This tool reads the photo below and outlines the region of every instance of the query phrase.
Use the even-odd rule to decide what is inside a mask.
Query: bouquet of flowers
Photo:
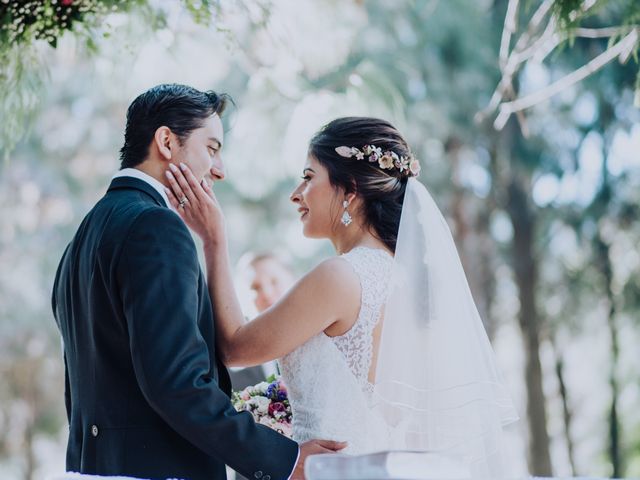
[[[233,392],[232,402],[237,411],[247,411],[252,414],[256,422],[267,426],[290,438],[292,435],[292,413],[285,386],[281,378],[273,374],[264,381],[254,386],[250,386],[239,392]]]

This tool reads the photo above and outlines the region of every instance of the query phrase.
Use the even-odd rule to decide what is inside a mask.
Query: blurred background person
[[[273,252],[265,252],[257,253],[249,252],[242,257],[238,263],[240,292],[244,290],[244,295],[240,295],[245,304],[251,303],[245,312],[258,314],[269,308],[279,300],[293,284],[296,279],[288,261],[281,256]],[[279,374],[277,362],[269,362],[262,365],[244,368],[232,368],[230,372],[233,389],[240,390],[263,381],[272,374]]]
[[[252,272],[252,276],[250,286],[251,291],[255,294],[254,304],[259,314],[276,303],[293,284],[295,280],[294,275],[288,263],[281,257],[273,253],[260,253],[252,257],[249,263]]]

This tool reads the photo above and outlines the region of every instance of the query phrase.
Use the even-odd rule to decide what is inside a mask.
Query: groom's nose
[[[225,175],[224,168],[222,165],[218,166],[214,165],[210,168],[209,173],[214,181],[220,181],[225,179]]]

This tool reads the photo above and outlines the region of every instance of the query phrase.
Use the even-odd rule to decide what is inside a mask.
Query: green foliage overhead
[[[7,155],[27,132],[30,120],[38,106],[41,93],[47,80],[47,70],[41,54],[40,46],[48,44],[51,48],[56,48],[60,38],[69,31],[83,36],[90,51],[95,51],[94,31],[104,16],[111,12],[125,10],[135,5],[139,6],[144,2],[139,0],[34,0],[21,2],[0,2],[0,114],[3,120],[0,129],[0,149]]]
[[[570,38],[574,29],[583,26],[584,22],[592,18],[597,15],[604,19],[610,20],[616,26],[622,27],[620,31],[622,33],[630,31],[633,28],[640,26],[640,3],[636,0],[596,0],[592,5],[584,0],[554,0],[552,7],[552,11],[557,21],[560,30],[566,32]],[[619,36],[614,36],[614,40]]]
[[[98,53],[98,38],[108,38],[112,33],[104,22],[107,15],[114,13],[137,12],[144,16],[146,24],[154,31],[166,27],[165,11],[150,0],[35,0],[19,1],[1,0],[0,5],[0,117],[2,121],[0,127],[0,149],[6,157],[15,146],[27,133],[30,121],[38,106],[43,89],[46,84],[48,71],[42,57],[43,48],[57,48],[60,40],[65,34],[72,34],[78,37],[89,53]],[[217,0],[181,0],[182,5],[197,24],[211,25],[221,12],[221,2]]]
[[[105,16],[111,13],[130,11],[134,8],[149,10],[153,8],[148,0],[28,0],[16,2],[6,1],[0,2],[0,54],[4,53],[14,45],[29,46],[35,41],[42,40],[55,48],[60,37],[67,31],[86,31],[96,27]],[[191,0],[182,0],[183,5],[197,23],[206,23],[211,20],[213,14],[219,13],[220,5],[218,1],[205,0],[201,1]]]
[[[565,31],[578,26],[583,17],[582,11],[584,3],[584,0],[555,0],[553,3],[552,9],[558,21],[560,28]],[[600,0],[600,3],[607,3]]]
[[[58,1],[50,0],[41,1],[35,0],[23,2],[14,2],[2,5],[2,23],[0,29],[0,37],[3,47],[3,53],[13,45],[30,45],[33,41],[40,40],[45,41],[55,48],[59,39],[66,31],[71,30],[75,27],[94,23],[100,18],[109,13],[126,7],[133,2],[124,0],[62,0]]]

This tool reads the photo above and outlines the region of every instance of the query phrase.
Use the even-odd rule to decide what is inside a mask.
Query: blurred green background
[[[299,274],[333,253],[329,242],[305,239],[289,196],[305,162],[307,141],[320,126],[339,115],[373,115],[391,120],[405,135],[424,168],[419,179],[428,186],[451,226],[477,303],[522,418],[512,434],[510,457],[525,471],[540,475],[640,476],[640,222],[640,112],[634,104],[638,22],[638,3],[612,0],[573,20],[563,7],[590,8],[588,1],[426,0],[377,0],[239,1],[134,1],[128,11],[111,13],[88,31],[62,34],[54,48],[42,41],[27,49],[2,48],[10,55],[0,77],[5,157],[0,166],[0,479],[32,479],[63,471],[66,437],[60,340],[50,310],[50,292],[58,260],[85,213],[104,194],[118,163],[127,106],[140,92],[158,83],[175,82],[231,93],[238,106],[225,115],[227,181],[215,187],[226,212],[233,260],[250,251],[276,250],[290,256]],[[626,38],[630,43],[614,59],[575,84],[564,83],[569,75],[617,47]],[[515,115],[497,116],[503,103],[532,94],[535,105]],[[535,96],[556,81],[559,91],[548,99]],[[202,5],[214,7],[205,19],[197,14]]]

